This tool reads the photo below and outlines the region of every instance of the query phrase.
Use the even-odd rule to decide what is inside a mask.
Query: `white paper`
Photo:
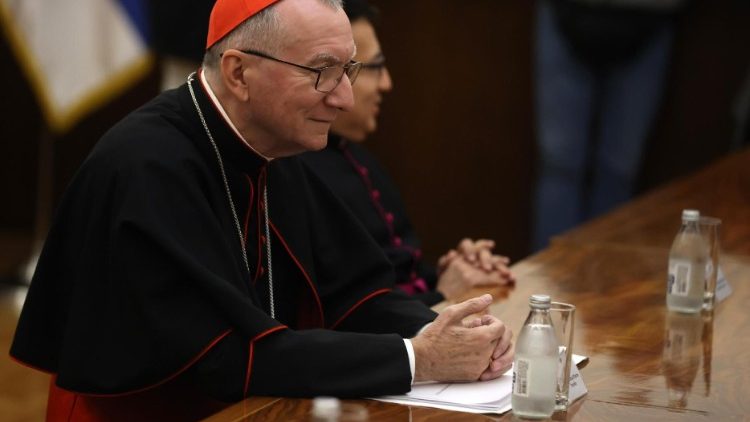
[[[569,399],[569,403],[573,403],[573,402],[587,393],[588,391],[576,363],[576,365],[572,365],[571,370],[569,391],[568,395]],[[574,356],[574,362],[575,360],[575,354]]]
[[[375,397],[375,400],[393,403],[430,407],[448,410],[475,413],[490,413],[501,414],[511,410],[512,376],[512,369],[495,380],[464,383],[424,383],[414,385],[411,391],[405,395]],[[571,369],[569,399],[570,403],[586,394],[587,390],[577,365],[589,358],[573,354],[573,365]]]
[[[476,404],[491,403],[498,400],[498,392],[503,391],[511,391],[512,385],[512,371],[504,373],[501,377],[487,381],[481,381],[462,383],[432,383],[421,385],[415,385],[407,395],[412,398],[437,401],[449,403],[471,405]]]
[[[732,289],[722,270],[720,266],[719,266],[717,274],[717,282],[715,294],[715,299],[717,303],[722,301],[731,295]]]

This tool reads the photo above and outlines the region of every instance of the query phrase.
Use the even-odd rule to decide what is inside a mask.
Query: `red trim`
[[[246,377],[243,392],[243,397],[247,397],[248,390],[252,367],[252,363],[254,356],[254,342],[250,340],[249,347],[248,360],[247,364]]]
[[[280,326],[274,327],[260,334],[255,337],[250,341],[246,377],[243,393],[243,396],[247,396],[248,392],[254,355],[254,344],[255,342],[272,333],[289,327],[282,325]]]
[[[351,308],[335,323],[329,329],[334,329],[346,318],[355,310],[365,302],[373,298],[373,297],[381,295],[389,292],[393,289],[388,288],[384,288],[371,293],[367,296],[362,299],[358,302]]]
[[[246,216],[245,217],[243,233],[243,237],[245,241],[245,245],[247,245],[248,229],[249,220],[251,213],[254,194],[254,187],[251,179],[249,175],[245,174],[246,178],[248,182],[249,190],[249,196],[247,204]]]
[[[383,222],[388,232],[391,244],[391,246],[405,250],[412,255],[411,268],[415,271],[421,258],[421,251],[409,245],[403,243],[403,239],[396,235],[395,222],[395,215],[390,211],[386,210],[382,200],[382,194],[380,190],[376,188],[370,176],[370,172],[368,168],[357,160],[349,149],[347,140],[342,140],[338,148],[352,167],[355,173],[361,180],[369,194],[368,196],[371,203]],[[416,277],[413,275],[409,281],[413,282]],[[408,294],[413,294],[417,291],[410,293]]]
[[[322,304],[319,295],[312,282],[310,277],[307,273],[304,268],[293,253],[278,230],[269,218],[269,224],[271,228],[277,236],[288,253],[298,267],[302,273],[309,286],[312,291],[315,298],[319,313],[321,323],[324,328],[325,322]]]
[[[72,421],[73,416],[78,400],[79,396],[80,395],[76,394],[74,396],[72,405],[71,405],[69,414],[67,419],[68,421]]]
[[[256,285],[258,281],[263,275],[262,266],[263,264],[262,259],[264,252],[264,246],[261,240],[265,236],[265,232],[263,228],[263,219],[265,214],[263,211],[262,197],[261,195],[267,187],[267,180],[265,172],[267,168],[265,165],[261,170],[258,175],[257,183],[258,201],[256,215],[257,213],[257,227],[258,231],[257,240],[257,256],[255,277],[253,281]],[[264,187],[260,188],[262,184]]]
[[[210,342],[208,345],[183,367],[175,373],[156,383],[139,389],[122,393],[106,394],[101,394],[85,393],[67,389],[64,390],[87,397],[100,397],[104,398],[109,397],[120,397],[139,393],[158,387],[171,381],[191,367],[196,362],[201,358],[220,341],[232,332],[232,328],[221,334]]]

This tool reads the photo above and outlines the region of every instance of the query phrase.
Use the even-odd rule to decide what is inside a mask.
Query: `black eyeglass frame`
[[[362,62],[362,68],[365,69],[377,70],[379,71],[383,69],[386,65],[386,60],[384,55],[381,53],[375,57],[373,61],[367,62]]]
[[[244,50],[236,50],[245,54],[252,55],[292,66],[305,70],[316,73],[315,89],[320,92],[325,93],[329,93],[337,87],[345,73],[349,79],[350,84],[354,84],[360,71],[363,66],[363,63],[352,60],[344,65],[334,65],[317,68],[311,67],[290,62],[274,57],[260,51],[249,49]],[[322,73],[331,68],[342,68],[343,71],[341,75],[336,81],[335,85],[329,90],[324,91],[318,87]]]
[[[378,78],[382,77],[383,70],[386,68],[386,61],[384,56],[381,53],[374,61],[370,62],[363,62],[360,70],[371,70],[377,72],[377,76]]]

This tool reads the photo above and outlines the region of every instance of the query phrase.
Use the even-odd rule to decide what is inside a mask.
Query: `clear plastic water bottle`
[[[516,346],[513,370],[512,410],[514,415],[525,418],[547,418],[552,415],[555,405],[555,390],[557,382],[558,345],[550,317],[549,310],[551,300],[549,295],[532,295],[529,301],[531,310],[519,334]]]
[[[682,225],[673,242],[669,256],[666,302],[669,310],[690,313],[701,312],[703,302],[706,266],[709,261],[709,248],[699,229],[699,223],[700,213],[696,210],[687,210],[682,211]]]

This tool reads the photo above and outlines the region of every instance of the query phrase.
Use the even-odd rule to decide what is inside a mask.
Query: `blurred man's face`
[[[365,66],[361,71],[353,87],[355,106],[349,111],[340,113],[331,128],[333,132],[352,141],[364,141],[367,135],[377,129],[377,118],[383,93],[390,91],[393,87],[389,72],[385,66],[375,67],[369,67]],[[373,27],[369,21],[363,18],[355,20],[351,25],[352,31],[357,50],[355,61],[362,61],[365,65],[383,63],[384,57]]]
[[[250,125],[249,140],[255,137],[264,144],[273,146],[267,153],[273,157],[281,157],[324,148],[327,142],[327,133],[340,110],[349,110],[353,105],[352,88],[348,78],[344,76],[338,86],[328,94],[315,90],[316,73],[258,57],[248,56],[246,60],[255,60],[255,65],[248,75],[252,92],[244,113],[249,117]],[[284,0],[276,6],[281,20],[286,42],[275,56],[280,59],[316,68],[333,65],[343,65],[350,61],[355,51],[351,28],[346,15],[342,10],[336,11],[316,0]]]

